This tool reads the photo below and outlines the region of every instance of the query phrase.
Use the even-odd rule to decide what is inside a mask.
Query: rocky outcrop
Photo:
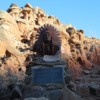
[[[100,65],[100,45],[92,45],[89,51],[90,51],[88,54],[88,59],[93,63]]]
[[[36,87],[38,91],[34,88],[32,84],[31,67],[38,64],[43,67],[43,65],[51,67],[50,66],[50,64],[52,64],[51,66],[60,66],[55,63],[50,63],[52,61],[56,61],[61,65],[58,60],[63,61],[59,58],[63,58],[67,63],[65,64],[66,70],[64,74],[65,83],[65,87],[63,87],[63,92],[60,99],[62,100],[66,100],[66,98],[72,100],[81,100],[81,98],[82,97],[82,100],[91,100],[100,99],[100,84],[99,86],[100,81],[100,39],[86,37],[83,30],[78,30],[70,24],[69,25],[65,25],[60,22],[57,18],[46,14],[43,10],[38,7],[33,7],[28,3],[23,7],[19,7],[15,4],[10,4],[12,5],[8,8],[7,12],[3,11],[0,10],[0,100],[22,99],[27,100],[41,100],[39,99],[45,100],[43,99],[48,100],[48,98],[42,97],[41,93],[43,93],[43,92],[39,90],[43,89],[40,87]],[[58,55],[50,56],[46,55],[45,54],[43,59],[40,58],[42,57],[37,57],[36,52],[33,51],[33,47],[37,39],[37,36],[40,28],[44,25],[48,25],[49,24],[52,28],[52,26],[59,32],[61,40],[61,57]],[[40,98],[35,98],[34,95],[38,97],[39,97],[40,94]],[[39,62],[44,59],[43,63]],[[80,98],[77,94],[81,96]],[[26,70],[27,67],[27,72]]]
[[[6,63],[9,64],[6,62],[12,62],[12,65],[16,65],[19,69],[18,65],[19,67],[18,61],[15,59],[18,59],[21,64],[21,66],[25,64],[27,60],[28,62],[29,61],[31,56],[29,57],[27,56],[32,54],[34,53],[31,51],[30,50],[34,44],[36,40],[36,35],[40,27],[44,25],[45,24],[49,24],[53,26],[59,31],[62,43],[61,44],[61,55],[64,60],[68,63],[70,70],[73,74],[73,76],[77,76],[82,73],[82,69],[91,69],[93,66],[93,64],[98,64],[100,65],[100,41],[99,39],[91,38],[84,36],[84,31],[82,30],[77,30],[76,28],[69,24],[70,25],[65,25],[61,23],[58,19],[52,16],[45,14],[45,12],[41,9],[38,7],[33,7],[28,3],[23,7],[19,7],[15,4],[11,4],[7,11],[8,12],[0,11],[0,57],[2,58],[0,61],[2,66],[4,62],[1,60],[5,58],[5,57],[8,59],[5,59]],[[22,69],[26,70],[23,68],[22,68]],[[27,54],[26,52],[27,50]]]
[[[2,71],[6,70],[7,72],[9,68],[13,73],[18,72],[18,70],[23,63],[23,58],[25,61],[25,58],[22,51],[23,50],[25,49],[25,43],[24,45],[21,41],[21,32],[20,32],[17,24],[14,18],[8,13],[4,11],[0,11],[0,62],[1,66],[2,66],[0,70]]]

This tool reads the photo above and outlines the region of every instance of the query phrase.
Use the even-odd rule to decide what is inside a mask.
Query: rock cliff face
[[[29,57],[27,56],[34,53],[31,50],[31,49],[34,44],[36,40],[35,38],[39,28],[45,24],[49,24],[53,26],[59,31],[61,39],[61,57],[67,62],[70,69],[73,75],[77,77],[80,73],[81,74],[82,69],[90,69],[96,64],[100,65],[100,40],[95,38],[89,38],[85,36],[84,35],[84,31],[82,30],[77,30],[76,28],[69,24],[70,25],[65,25],[61,23],[58,19],[52,16],[47,15],[43,10],[38,7],[33,7],[28,3],[23,7],[21,8],[16,5],[17,4],[13,4],[8,8],[7,12],[3,11],[0,11],[0,60],[1,66],[2,66],[0,70],[3,70],[8,68],[13,72],[19,72],[17,71],[21,69],[21,70],[25,71],[25,67],[24,67],[27,62],[26,58]]]

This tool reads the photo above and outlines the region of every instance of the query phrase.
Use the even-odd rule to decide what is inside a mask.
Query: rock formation
[[[28,3],[23,7],[19,7],[15,4],[10,4],[12,5],[8,8],[7,12],[3,11],[0,11],[0,58],[1,68],[2,70],[4,66],[10,66],[11,69],[16,66],[16,68],[12,70],[14,70],[18,71],[18,69],[24,70],[25,72],[25,66],[28,56],[33,54],[36,52],[32,52],[32,49],[34,44],[36,40],[36,38],[35,38],[38,33],[39,28],[45,24],[49,24],[53,26],[59,31],[61,39],[61,56],[68,64],[69,68],[73,75],[73,76],[77,76],[80,74],[81,74],[82,69],[91,69],[94,65],[95,64],[99,64],[100,66],[100,40],[95,38],[89,38],[85,36],[84,35],[84,31],[82,30],[77,30],[76,28],[69,24],[70,25],[65,25],[60,22],[57,18],[46,14],[43,10],[38,7],[33,7]]]
[[[50,57],[49,59],[50,61],[55,60],[55,58],[61,60],[60,57],[66,62],[68,68],[66,68],[66,69],[68,73],[65,73],[65,82],[68,86],[64,88],[63,92],[64,92],[61,98],[61,100],[66,100],[66,98],[73,100],[78,100],[75,91],[80,92],[78,93],[81,97],[83,96],[83,100],[87,100],[87,99],[88,98],[84,99],[85,96],[90,95],[94,95],[93,98],[90,96],[88,100],[93,100],[95,100],[95,96],[100,97],[100,85],[98,87],[98,83],[100,84],[100,54],[100,39],[93,38],[89,38],[84,35],[84,31],[82,29],[78,31],[75,27],[70,24],[66,25],[62,24],[57,18],[46,14],[43,10],[38,7],[33,7],[28,3],[23,7],[19,7],[19,6],[15,4],[11,4],[9,8],[5,11],[0,10],[0,100],[9,100],[8,97],[12,99],[13,99],[17,97],[23,98],[22,94],[28,97],[28,92],[30,96],[31,95],[32,95],[34,89],[33,85],[26,85],[31,82],[32,78],[31,76],[26,76],[27,73],[30,73],[30,66],[31,63],[33,67],[33,65],[32,61],[34,61],[34,64],[37,64],[36,60],[37,60],[39,65],[41,65],[40,58],[36,59],[36,53],[38,52],[34,51],[34,46],[39,44],[40,43],[36,44],[37,39],[37,35],[43,31],[42,29],[45,29],[45,25],[54,30],[55,31],[49,30],[52,35],[54,31],[58,34],[59,32],[59,37],[55,36],[58,41],[58,43],[53,43],[55,44],[59,47],[58,45],[60,45],[60,49],[61,55],[59,56],[60,55],[55,56],[56,52],[51,53],[51,50],[49,55],[54,54],[51,58],[53,57],[54,59],[50,60]],[[46,52],[40,55],[44,56],[44,61],[48,61],[47,60],[48,55],[44,55],[46,54]],[[36,99],[29,96],[30,97],[23,100]],[[39,91],[40,92],[41,87],[36,87]],[[22,87],[26,90],[22,93]],[[74,79],[75,83],[68,81],[73,81]],[[46,63],[49,67],[49,63],[46,62]],[[79,75],[80,76],[83,75],[80,79]],[[47,98],[42,97],[45,99],[47,100]],[[24,81],[24,86],[23,84],[23,79]],[[29,69],[29,70],[26,71],[26,69]],[[45,42],[45,46],[47,45]],[[55,51],[59,50],[59,48]],[[20,79],[21,81],[22,83],[20,83]]]

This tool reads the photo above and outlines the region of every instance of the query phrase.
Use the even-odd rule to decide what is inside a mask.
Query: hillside
[[[84,35],[84,30],[80,29],[78,30],[73,26],[70,24],[66,25],[60,22],[56,17],[48,15],[40,8],[38,7],[33,7],[28,3],[23,7],[19,7],[15,4],[11,4],[11,6],[5,11],[0,10],[0,67],[0,72],[1,76],[8,75],[9,73],[12,77],[16,76],[20,80],[24,78],[24,75],[26,71],[26,66],[34,59],[34,55],[36,54],[33,49],[36,39],[36,35],[37,35],[39,30],[41,26],[48,24],[51,25],[59,32],[61,40],[61,57],[67,64],[69,71],[70,69],[71,75],[73,80],[78,78],[85,73],[87,74],[90,70],[96,69],[97,70],[95,71],[100,70],[100,39],[92,38],[88,38],[88,37]],[[5,79],[5,78],[3,79],[8,80],[10,79]]]

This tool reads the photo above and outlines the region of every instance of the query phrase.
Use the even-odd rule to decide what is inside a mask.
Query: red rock
[[[92,51],[90,51],[90,55],[89,56],[89,60],[93,63],[100,65],[100,46],[93,45],[95,46],[91,47],[91,49],[90,50],[92,49]]]
[[[33,8],[28,2],[23,9],[14,4],[15,6],[9,8],[8,13],[3,11],[0,11],[0,57],[2,57],[5,55],[6,51],[8,51],[12,54],[10,57],[13,58],[12,55],[16,55],[22,65],[24,64],[24,60],[21,60],[20,55],[23,55],[25,60],[25,56],[26,58],[29,53],[30,56],[31,52],[29,49],[29,51],[26,55],[26,53],[24,53],[27,48],[31,48],[33,47],[29,47],[28,43],[23,43],[25,44],[20,43],[23,42],[20,40],[24,39],[28,40],[30,44],[30,46],[34,45],[36,38],[35,38],[39,28],[40,27],[45,24],[47,23],[50,24],[55,27],[59,31],[62,43],[61,46],[61,55],[63,59],[67,62],[68,62],[69,67],[74,77],[78,77],[81,74],[82,70],[81,68],[87,69],[91,69],[93,65],[91,64],[94,63],[100,65],[100,39],[93,38],[89,38],[84,36],[84,31],[82,30],[78,30],[71,25],[65,25],[63,24],[56,18],[55,17],[46,15],[44,11],[38,7]],[[16,58],[14,58],[14,60],[17,64]],[[20,52],[19,48],[22,49],[22,52]],[[23,38],[21,37],[22,35],[23,37]],[[18,68],[18,63],[17,66]],[[93,44],[93,48],[92,46]],[[93,49],[94,47],[94,51]],[[92,52],[91,50],[92,48]]]

